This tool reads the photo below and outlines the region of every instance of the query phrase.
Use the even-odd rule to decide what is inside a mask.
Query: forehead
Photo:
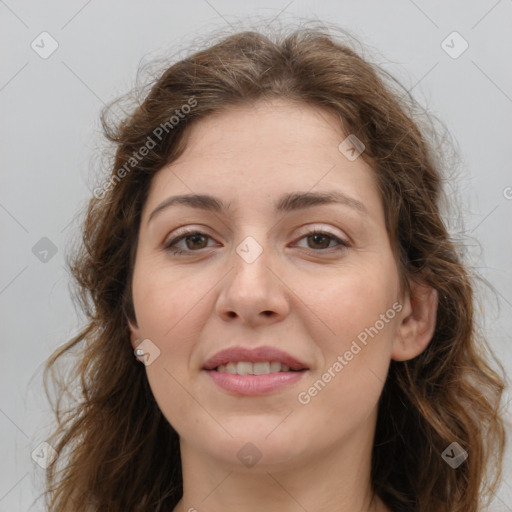
[[[276,99],[271,101],[261,101],[251,104],[235,106],[208,116],[193,124],[187,135],[187,151],[179,159],[182,163],[186,159],[204,157],[228,158],[233,157],[262,161],[277,157],[276,152],[282,156],[281,160],[295,161],[306,154],[315,158],[315,152],[337,147],[343,135],[340,126],[340,121],[332,112],[299,102]]]
[[[307,104],[281,100],[274,100],[248,105],[233,107],[206,117],[191,126],[186,137],[186,149],[180,157],[157,172],[153,179],[147,203],[146,213],[170,195],[195,193],[221,196],[234,210],[246,206],[267,205],[276,197],[292,191],[339,191],[379,210],[380,200],[374,180],[374,171],[361,157],[351,161],[340,151],[339,145],[346,137],[341,128],[340,121],[334,113]]]

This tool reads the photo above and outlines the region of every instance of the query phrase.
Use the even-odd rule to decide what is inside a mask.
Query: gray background
[[[469,251],[475,271],[493,284],[496,294],[484,294],[485,322],[493,348],[509,372],[512,368],[512,355],[506,348],[512,326],[512,274],[510,270],[512,197],[512,178],[509,149],[512,138],[512,68],[510,63],[512,0],[443,1],[276,1],[191,0],[186,2],[83,1],[0,1],[0,42],[4,52],[0,72],[0,106],[2,155],[0,201],[1,244],[0,297],[2,336],[0,366],[0,512],[43,511],[42,503],[36,501],[44,471],[31,459],[31,452],[47,437],[52,419],[41,385],[41,367],[51,351],[78,331],[79,319],[69,295],[69,276],[65,268],[66,254],[79,226],[79,212],[91,194],[98,171],[97,158],[102,146],[98,117],[101,106],[132,87],[140,61],[174,53],[196,37],[250,16],[254,19],[278,17],[285,25],[299,17],[333,21],[357,35],[379,62],[411,89],[418,101],[443,120],[458,143],[462,160],[458,187],[465,224],[465,234],[475,240]],[[491,510],[512,511],[512,455],[508,449],[505,478]],[[458,58],[448,55],[440,44],[456,30],[470,46]],[[34,40],[40,53],[52,48],[45,30],[58,44],[57,50],[45,60],[30,46]],[[447,39],[452,53],[461,50],[461,40]],[[40,239],[47,236],[57,253],[44,255],[49,243]]]

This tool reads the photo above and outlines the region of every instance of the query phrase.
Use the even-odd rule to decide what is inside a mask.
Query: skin
[[[390,511],[377,497],[371,500],[370,463],[377,413],[377,407],[391,360],[409,360],[424,351],[433,334],[437,300],[436,291],[416,283],[410,296],[401,292],[397,267],[385,227],[384,212],[372,170],[361,157],[351,162],[337,147],[345,137],[332,114],[304,104],[275,100],[230,109],[207,117],[191,128],[185,153],[155,174],[142,215],[133,280],[133,297],[137,323],[130,324],[132,347],[148,338],[161,352],[146,369],[151,389],[162,412],[180,436],[185,493],[174,512],[194,510],[214,512],[270,510],[291,511]],[[206,360],[220,350],[232,346],[276,346],[306,363],[309,369],[299,382],[267,395],[235,396],[216,386],[201,369]],[[362,348],[324,388],[305,405],[298,400],[299,393],[307,391],[366,328],[372,326],[398,302],[402,309]],[[339,191],[363,203],[366,214],[343,204],[325,204],[279,214],[273,210],[274,201],[290,191],[303,192]],[[193,193],[210,194],[232,205],[222,214],[179,205],[161,211],[148,224],[149,214],[169,196]],[[191,237],[176,244],[188,254],[175,256],[164,248],[184,225],[200,231],[208,237]],[[249,264],[235,250],[248,235],[258,242],[263,253]],[[262,457],[252,468],[243,465],[236,454],[248,441],[257,447]],[[339,246],[335,238],[316,239],[307,232],[318,230],[348,242],[350,247]]]

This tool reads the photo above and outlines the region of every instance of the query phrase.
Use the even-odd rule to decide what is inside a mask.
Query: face
[[[241,464],[240,449],[250,441],[262,456],[257,466],[303,462],[338,448],[371,444],[378,403],[405,311],[402,307],[397,268],[385,227],[384,212],[372,169],[361,158],[349,159],[338,147],[345,137],[332,114],[311,107],[281,100],[237,108],[205,118],[191,129],[184,155],[155,174],[142,216],[133,279],[133,298],[137,324],[131,326],[133,347],[142,339],[150,356],[145,370],[158,406],[180,436],[183,449],[194,450],[223,463]],[[266,375],[239,375],[204,369],[206,363],[221,350],[240,347],[249,351],[263,347],[277,349],[283,353],[261,352],[257,365],[229,365],[229,371],[272,372]],[[212,196],[216,201],[181,200],[163,206],[170,198],[191,194]],[[273,363],[290,356],[304,369],[293,372]],[[234,363],[243,362],[258,352],[225,356]],[[337,200],[320,202],[319,195],[329,194]]]

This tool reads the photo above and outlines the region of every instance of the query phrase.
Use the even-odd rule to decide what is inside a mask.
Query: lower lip
[[[205,371],[218,386],[227,391],[241,395],[258,395],[272,392],[283,388],[296,382],[303,377],[307,370],[292,372],[280,372],[261,375],[244,375],[232,374],[225,372],[219,372],[215,370]]]

